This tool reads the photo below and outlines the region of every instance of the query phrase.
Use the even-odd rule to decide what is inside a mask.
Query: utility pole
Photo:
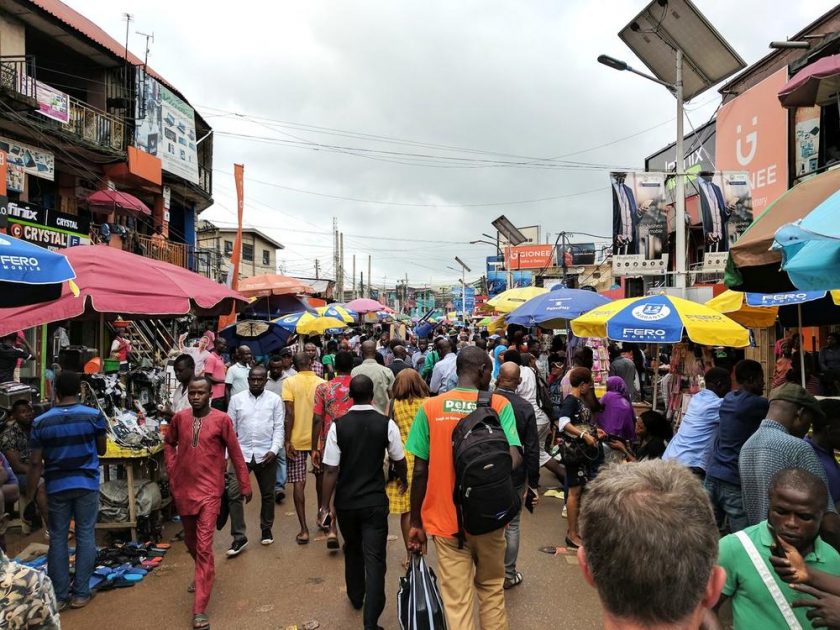
[[[364,297],[365,290],[364,279],[364,271],[360,271],[360,286],[359,284],[360,297]]]
[[[371,257],[372,256],[368,255],[368,284],[367,293],[366,297],[370,298],[370,291],[371,277],[372,279],[371,272]]]
[[[333,216],[333,270],[335,279],[334,286],[334,292],[337,292],[338,287],[339,247],[339,241],[337,225],[337,218]]]
[[[356,257],[355,253],[352,257],[352,283],[351,300],[356,299]]]
[[[340,264],[339,266],[338,281],[339,289],[340,301],[344,302],[344,236],[342,231],[340,234],[339,259]]]
[[[315,259],[315,279],[318,280],[319,278],[319,260],[317,259]]]

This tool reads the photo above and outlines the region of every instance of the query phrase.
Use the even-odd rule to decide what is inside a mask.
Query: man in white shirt
[[[452,351],[450,340],[444,339],[438,342],[437,347],[440,356],[440,360],[434,366],[430,383],[430,392],[435,395],[446,393],[449,389],[449,385],[452,378],[456,371],[456,363],[457,357],[456,353]]]
[[[173,367],[175,377],[178,383],[175,388],[172,394],[172,400],[170,408],[163,411],[170,416],[180,411],[190,408],[190,404],[188,398],[188,386],[195,376],[195,364],[193,358],[187,354],[181,354],[174,360]]]
[[[285,380],[298,373],[293,366],[293,356],[291,350],[285,349],[278,355],[274,355],[270,358],[268,366],[269,370],[266,386],[266,390],[282,396],[282,387]]]
[[[248,378],[253,358],[251,349],[245,345],[241,345],[236,351],[236,362],[228,368],[225,378],[226,388],[226,397],[228,405],[233,396],[249,388]]]
[[[274,518],[274,489],[277,471],[277,455],[283,447],[285,414],[283,402],[279,396],[266,390],[267,372],[263,366],[256,366],[250,369],[248,380],[249,389],[231,397],[228,409],[248,469],[255,474],[261,497],[260,525],[261,529],[261,544],[266,545],[273,543],[272,529]],[[240,499],[230,502],[231,527],[234,534],[234,541],[228,556],[237,555],[245,545],[237,546],[237,540],[246,540],[243,503]]]

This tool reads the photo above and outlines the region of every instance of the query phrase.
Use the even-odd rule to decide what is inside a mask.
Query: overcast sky
[[[264,230],[288,247],[278,255],[290,275],[313,276],[316,257],[325,276],[333,276],[331,229],[333,216],[345,234],[345,269],[349,279],[353,254],[357,255],[357,276],[373,255],[373,285],[392,284],[407,273],[410,285],[449,283],[461,275],[447,268],[458,254],[478,278],[493,247],[468,243],[493,230],[489,222],[504,212],[517,226],[538,225],[553,243],[559,231],[591,233],[603,238],[575,237],[579,241],[603,241],[612,228],[607,171],[613,166],[642,168],[645,156],[674,140],[676,103],[665,89],[628,73],[618,73],[595,62],[605,52],[644,69],[616,35],[645,5],[647,0],[528,0],[425,0],[380,0],[234,3],[160,0],[69,0],[69,4],[123,42],[125,37],[124,11],[133,14],[129,47],[142,58],[145,40],[134,31],[154,32],[149,64],[180,90],[215,129],[214,206],[201,217],[228,223],[235,221],[232,163],[245,163],[245,223]],[[768,42],[790,36],[834,6],[833,1],[695,0],[696,4],[749,65],[769,52]],[[708,91],[687,105],[689,120],[695,127],[707,121],[720,101],[716,91]],[[536,158],[559,158],[549,165]]]

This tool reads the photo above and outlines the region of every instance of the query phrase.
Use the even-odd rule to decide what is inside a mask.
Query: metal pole
[[[351,300],[356,299],[356,255],[352,255],[352,285]]]
[[[370,288],[372,280],[371,269],[371,257],[369,254],[368,259],[368,280],[367,293],[364,297],[370,298],[371,295]]]
[[[677,102],[677,134],[675,150],[676,154],[675,223],[675,286],[680,289],[685,289],[687,280],[686,275],[685,195],[685,180],[683,130],[684,105],[683,100],[683,52],[677,47],[676,54],[676,71],[675,94]],[[685,291],[680,291],[680,297],[685,297]]]
[[[466,315],[466,291],[465,276],[466,270],[462,265],[462,315],[466,324],[467,313]]]
[[[344,236],[342,231],[340,234],[339,257],[339,262],[338,281],[340,300],[338,300],[344,302]]]
[[[802,388],[806,386],[805,364],[803,343],[801,331],[802,331],[802,306],[800,302],[797,306],[798,326],[797,335],[799,338],[799,352],[801,379]]]

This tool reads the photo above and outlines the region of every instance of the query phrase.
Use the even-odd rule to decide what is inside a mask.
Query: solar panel
[[[683,91],[685,100],[689,100],[702,92],[746,67],[744,61],[700,12],[690,0],[654,0],[617,34],[658,79],[672,84],[676,82],[675,52],[677,48],[683,50]]]

